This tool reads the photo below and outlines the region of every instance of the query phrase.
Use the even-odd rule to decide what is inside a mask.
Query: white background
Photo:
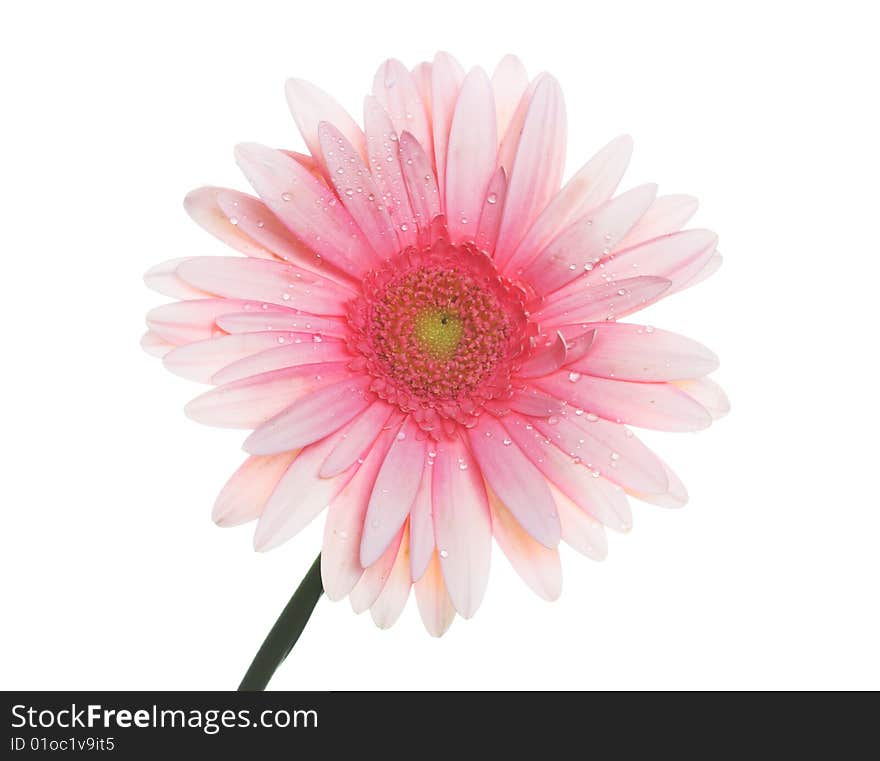
[[[399,624],[384,633],[342,603],[320,602],[314,620],[272,686],[286,689],[661,688],[880,688],[878,429],[878,203],[877,26],[866,3],[405,2],[347,3],[19,3],[6,8],[0,34],[3,383],[0,676],[3,688],[233,689],[271,624],[319,549],[321,520],[277,551],[255,554],[249,528],[218,529],[208,517],[215,494],[241,458],[241,433],[204,428],[184,418],[182,406],[200,387],[171,375],[138,348],[145,311],[164,300],[143,287],[141,273],[160,259],[225,251],[186,217],[180,203],[188,189],[210,183],[247,189],[230,152],[240,140],[300,147],[282,92],[286,76],[311,78],[357,114],[378,63],[393,55],[411,66],[445,48],[466,64],[492,68],[503,53],[518,53],[533,74],[546,69],[561,79],[569,114],[569,174],[616,134],[631,132],[637,148],[625,185],[657,180],[664,192],[694,192],[703,202],[694,224],[718,230],[726,265],[707,283],[654,308],[645,321],[693,336],[717,350],[734,412],[704,433],[646,435],[687,481],[692,502],[680,512],[635,503],[635,531],[611,537],[609,559],[599,564],[565,551],[563,597],[552,605],[539,600],[522,584],[496,549],[486,602],[472,621],[458,620],[440,641],[424,634],[412,597]]]

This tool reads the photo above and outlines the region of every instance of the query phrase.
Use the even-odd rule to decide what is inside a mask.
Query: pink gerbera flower
[[[289,81],[286,94],[309,155],[247,143],[236,148],[236,160],[260,198],[223,188],[200,188],[185,198],[185,209],[204,228],[244,256],[192,257],[166,262],[146,273],[147,284],[178,301],[150,311],[144,347],[179,375],[214,385],[186,407],[190,418],[212,425],[254,430],[243,444],[249,456],[224,487],[214,507],[214,519],[223,526],[257,520],[254,543],[259,551],[277,547],[328,507],[321,561],[322,586],[333,600],[349,596],[356,611],[370,610],[379,627],[393,624],[413,587],[427,631],[440,636],[458,615],[473,616],[487,588],[492,537],[531,589],[549,600],[560,595],[559,539],[594,559],[606,555],[605,527],[626,532],[632,523],[627,496],[666,506],[682,505],[687,495],[680,481],[626,426],[677,431],[700,430],[728,409],[723,392],[706,376],[718,367],[714,353],[686,337],[618,320],[706,278],[721,264],[713,232],[682,228],[697,207],[691,196],[657,196],[655,184],[639,186],[614,197],[633,147],[626,135],[610,142],[562,187],[567,120],[557,80],[545,73],[530,81],[517,58],[503,58],[491,79],[478,67],[466,74],[452,57],[442,53],[411,71],[394,59],[381,65],[365,103],[363,129],[323,91],[300,80]]]

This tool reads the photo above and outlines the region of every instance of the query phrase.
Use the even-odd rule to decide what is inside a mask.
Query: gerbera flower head
[[[282,544],[328,507],[321,564],[324,589],[332,599],[349,596],[356,611],[369,609],[380,627],[395,622],[414,584],[421,616],[431,634],[442,635],[456,615],[473,616],[486,589],[492,537],[530,587],[549,600],[560,594],[559,539],[594,559],[606,554],[605,527],[626,532],[632,523],[627,496],[673,507],[687,497],[680,480],[627,427],[688,431],[703,428],[728,409],[722,390],[706,377],[718,364],[710,350],[679,335],[618,320],[701,280],[717,269],[716,235],[704,230],[680,230],[697,208],[692,197],[658,194],[650,184],[614,196],[633,148],[627,136],[611,141],[560,189],[565,157],[565,109],[559,84],[546,73],[530,81],[517,58],[503,58],[491,79],[478,67],[466,74],[452,57],[442,53],[411,71],[393,59],[380,67],[364,106],[363,129],[326,93],[298,79],[288,82],[287,98],[309,154],[248,144],[237,147],[236,160],[259,197],[223,188],[200,188],[186,197],[185,208],[199,224],[243,256],[188,257],[160,264],[145,275],[148,285],[178,301],[150,311],[143,346],[179,375],[215,386],[188,404],[187,414],[202,423],[253,430],[244,443],[249,456],[217,497],[213,518],[223,526],[256,520],[255,547],[262,550]]]

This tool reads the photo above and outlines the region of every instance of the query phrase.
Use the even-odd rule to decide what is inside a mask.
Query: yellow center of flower
[[[460,341],[463,330],[463,324],[459,315],[446,309],[434,308],[429,308],[420,312],[415,318],[413,328],[414,336],[423,350],[438,360],[448,360],[454,355]]]

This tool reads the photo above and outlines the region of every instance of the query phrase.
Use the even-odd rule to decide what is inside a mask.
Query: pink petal
[[[381,629],[386,629],[393,625],[403,611],[412,585],[409,573],[409,566],[410,562],[408,533],[405,527],[402,540],[393,566],[379,596],[371,607],[371,615],[375,624]]]
[[[296,312],[292,310],[285,310],[274,305],[265,304],[263,309],[224,314],[216,318],[216,325],[228,333],[238,333],[268,331],[310,332],[314,336],[337,338],[345,338],[348,334],[348,322],[342,317],[325,317]]]
[[[575,280],[559,290],[551,294],[534,306],[532,314],[546,326],[575,325],[581,326],[592,322],[613,320],[638,310],[658,300],[671,287],[671,281],[657,277],[634,277],[620,280],[600,281],[588,285],[580,279]]]
[[[531,387],[515,390],[509,399],[490,405],[490,409],[492,409],[500,414],[511,411],[534,417],[542,418],[560,414],[564,411],[564,406],[558,399],[547,393]]]
[[[432,63],[424,61],[414,67],[411,72],[424,105],[430,122],[432,117]]]
[[[654,239],[614,254],[587,274],[586,282],[592,284],[602,279],[618,280],[635,274],[665,278],[672,281],[670,293],[690,279],[703,268],[713,255],[718,237],[709,230],[686,230]]]
[[[433,465],[429,466],[436,454],[431,445],[428,446],[428,457],[413,504],[410,510],[410,573],[413,581],[420,579],[426,570],[435,548],[435,541],[432,508],[432,493]]]
[[[323,121],[319,126],[319,136],[324,157],[331,180],[342,202],[376,253],[383,259],[393,256],[398,250],[397,238],[386,203],[367,166],[352,146],[334,126]]]
[[[695,431],[709,426],[712,421],[709,413],[687,395],[669,383],[637,383],[593,377],[585,374],[569,373],[567,369],[555,374],[532,381],[541,389],[567,402],[571,405],[609,420],[625,423],[640,427],[671,431]]]
[[[351,375],[344,367],[335,363],[326,366],[322,365],[287,368],[247,378],[217,387],[193,399],[185,408],[186,415],[198,422],[219,427],[246,428],[255,428],[287,408],[299,398],[316,389]]]
[[[359,550],[367,504],[377,475],[393,437],[388,431],[384,431],[367,453],[364,460],[351,479],[330,503],[324,532],[321,567],[324,590],[330,599],[338,600],[348,595],[363,573],[363,568],[360,563]]]
[[[184,208],[193,220],[208,232],[237,251],[251,257],[273,259],[275,258],[272,252],[252,238],[239,228],[237,216],[227,214],[220,205],[218,198],[222,192],[235,193],[235,191],[226,191],[222,188],[214,187],[202,187],[190,192],[184,199]]]
[[[441,197],[445,197],[445,180],[447,168],[447,152],[453,117],[465,74],[459,63],[447,53],[440,52],[435,57],[432,69],[431,96],[432,104],[432,122],[437,182]]]
[[[441,637],[451,625],[455,617],[455,610],[445,586],[438,555],[435,551],[424,575],[414,584],[415,594],[420,615],[427,630],[433,637]]]
[[[551,483],[555,485],[581,508],[606,525],[616,530],[627,531],[631,526],[631,515],[623,490],[600,478],[597,470],[590,470],[577,459],[566,455],[532,425],[521,418],[512,415],[504,418],[504,425],[511,438],[524,455]],[[554,502],[552,509],[554,520],[559,521]]]
[[[572,328],[567,331],[569,334],[567,338],[563,335],[566,345],[566,350],[565,364],[569,365],[580,360],[582,358],[587,355],[595,338],[596,333],[595,329],[587,329],[581,328]]]
[[[419,142],[428,156],[433,155],[431,131],[426,108],[412,74],[398,60],[390,59],[381,65],[375,76],[373,86],[373,94],[383,106],[390,117],[399,135],[408,130]]]
[[[507,178],[503,167],[499,167],[490,181],[483,204],[479,222],[476,240],[477,246],[482,250],[490,254],[494,253],[507,187]]]
[[[463,441],[456,438],[438,443],[433,466],[432,491],[432,510],[436,542],[446,586],[455,609],[466,619],[474,615],[482,600],[487,586],[491,548],[491,525],[486,492],[479,470]]]
[[[513,443],[500,423],[489,415],[484,414],[476,427],[468,431],[471,448],[488,485],[532,537],[549,548],[554,548],[559,542],[559,525],[553,500],[543,475],[518,447]]]
[[[262,354],[269,350],[294,347],[279,347],[279,343],[292,343],[297,339],[302,341],[302,334],[267,332],[226,335],[178,347],[166,356],[164,364],[172,372],[186,378],[205,383],[211,382],[214,376],[229,365],[238,364],[240,360]],[[313,362],[292,361],[285,364],[267,363],[261,371],[259,363],[244,366],[254,367],[254,371],[243,374],[233,371],[212,382],[223,383],[243,377],[299,364],[312,364],[327,361],[340,361],[350,359],[350,355],[334,356],[328,354],[324,357],[316,356]],[[307,336],[309,343],[304,348],[311,348],[311,337]]]
[[[345,285],[351,283],[345,276],[329,267],[285,227],[268,206],[258,199],[236,191],[220,190],[216,197],[217,204],[235,228],[248,236],[276,258],[286,261]]]
[[[426,442],[419,439],[420,430],[412,418],[407,418],[395,437],[376,480],[367,509],[360,553],[362,567],[371,566],[384,552],[405,521],[418,490],[424,465]]]
[[[174,344],[166,341],[153,331],[149,330],[141,338],[140,344],[144,351],[153,356],[159,358],[163,358],[170,351],[174,348]]]
[[[441,201],[435,176],[428,157],[416,138],[407,132],[403,132],[399,139],[401,164],[415,220],[420,230],[425,231],[429,230],[432,222],[441,212]]]
[[[625,488],[648,493],[664,493],[669,486],[662,463],[657,456],[622,425],[607,421],[580,410],[580,414],[569,415],[556,419],[553,423],[542,420],[531,421],[536,429],[572,459],[576,459],[593,471],[600,471],[603,476]]]
[[[448,229],[453,243],[475,240],[480,217],[490,181],[495,170],[497,132],[495,122],[494,101],[490,83],[483,69],[475,68],[465,78],[458,99],[450,131],[446,170],[446,183],[445,194]]]
[[[705,408],[715,420],[725,416],[730,410],[730,403],[724,391],[716,382],[709,378],[703,378],[675,381],[674,385]]]
[[[222,336],[224,332],[217,326],[216,321],[219,316],[227,312],[249,309],[260,309],[262,303],[225,299],[200,299],[170,303],[153,309],[147,314],[146,321],[151,330],[164,340],[175,345],[180,345]]]
[[[244,299],[291,307],[321,315],[343,316],[347,314],[346,306],[353,294],[335,283],[290,264],[264,260],[227,257],[196,257],[183,262],[178,268],[178,274],[186,282],[218,296],[237,299]],[[233,304],[225,312],[240,311]]]
[[[319,467],[336,442],[333,436],[304,448],[283,475],[266,503],[256,528],[253,540],[254,548],[260,552],[275,548],[297,534],[330,504],[354,475],[358,468],[354,467],[334,478],[323,479],[318,476]]]
[[[183,300],[200,299],[210,296],[210,294],[192,287],[179,278],[177,274],[177,269],[180,264],[188,260],[188,256],[165,261],[149,269],[143,276],[145,284],[151,289],[170,298]]]
[[[723,262],[721,254],[716,251],[702,267],[691,277],[677,284],[672,293],[692,287],[703,281],[717,272],[720,268]]]
[[[627,134],[614,140],[602,149],[567,182],[565,186],[547,205],[534,222],[523,239],[505,262],[507,272],[513,272],[530,264],[535,255],[544,249],[555,236],[578,219],[605,203],[613,194],[624,174],[632,153],[632,140]]]
[[[516,376],[522,378],[528,378],[546,375],[556,371],[566,363],[567,346],[562,334],[557,331],[553,336],[548,337],[548,343],[535,347],[532,353],[516,372]]]
[[[645,214],[620,243],[618,248],[622,249],[631,247],[648,240],[680,230],[694,214],[698,207],[698,200],[692,196],[682,195],[667,195],[656,198]]]
[[[334,99],[322,90],[309,82],[298,79],[289,79],[286,84],[286,92],[289,108],[308,148],[314,158],[322,160],[318,126],[323,121],[333,124],[359,152],[362,157],[366,157],[364,135],[352,118]]]
[[[320,475],[325,478],[334,476],[347,469],[361,458],[365,457],[382,432],[388,430],[394,409],[379,399],[356,417],[345,429],[338,443],[322,465]]]
[[[371,378],[367,377],[357,377],[346,379],[324,386],[301,398],[279,414],[264,423],[252,433],[244,443],[244,450],[252,454],[271,454],[305,446],[320,440],[339,429],[373,402],[373,397],[367,391]]]
[[[355,613],[359,614],[371,607],[379,596],[386,582],[397,559],[398,553],[405,529],[403,526],[385,551],[377,561],[365,569],[360,579],[350,593],[350,602]]]
[[[651,382],[666,381],[700,377],[715,371],[718,366],[718,357],[707,348],[692,340],[676,334],[646,326],[617,323],[613,324],[595,324],[595,338],[587,355],[579,361],[569,365],[568,369],[606,378]]]
[[[215,501],[212,517],[217,524],[224,527],[240,525],[258,518],[271,494],[276,487],[281,477],[297,455],[297,450],[267,457],[252,456],[247,458],[227,482]]]
[[[565,109],[561,90],[556,80],[549,76],[543,76],[539,82],[529,103],[510,176],[496,250],[503,252],[515,248],[536,217],[558,190],[564,167],[566,132]]]
[[[313,336],[308,334],[288,334],[280,335],[276,330],[271,333],[275,337],[275,343],[271,348],[248,356],[224,366],[210,377],[210,383],[221,384],[289,367],[335,363],[349,363],[353,359],[344,342],[328,340],[316,343]],[[263,334],[242,334],[246,335],[265,335]]]
[[[547,75],[541,74],[529,83],[524,90],[510,117],[507,127],[499,137],[499,144],[497,164],[504,168],[509,177],[511,172],[523,131],[524,123],[536,88]]]
[[[255,144],[243,144],[236,148],[236,161],[259,195],[285,226],[303,243],[329,264],[357,279],[378,260],[357,225],[331,190],[290,157],[279,151]]]
[[[561,593],[562,575],[558,550],[548,548],[537,542],[524,530],[513,516],[494,494],[490,492],[489,501],[491,509],[492,531],[499,546],[518,574],[534,592],[544,599],[550,601],[557,600]]]
[[[499,62],[492,76],[492,86],[495,100],[499,145],[504,137],[529,83],[527,72],[519,59],[512,55],[506,55]]]
[[[387,114],[375,98],[368,96],[365,101],[365,124],[370,170],[381,192],[381,196],[388,208],[398,240],[399,248],[403,249],[417,242],[415,221],[401,166],[399,138]]]
[[[588,274],[597,264],[635,224],[651,203],[656,193],[656,185],[648,184],[629,191],[609,201],[594,212],[587,215],[570,226],[556,237],[524,270],[523,279],[530,283],[539,295],[551,293],[571,281]]]
[[[551,491],[554,497],[560,518],[562,538],[564,542],[580,553],[594,560],[603,560],[607,555],[607,540],[603,526],[585,511],[581,509],[573,502],[556,488],[551,485]]]
[[[665,492],[658,494],[647,494],[629,490],[629,494],[642,501],[662,507],[676,509],[684,506],[688,500],[688,494],[685,486],[679,478],[666,463],[661,461],[667,476],[668,486]]]

